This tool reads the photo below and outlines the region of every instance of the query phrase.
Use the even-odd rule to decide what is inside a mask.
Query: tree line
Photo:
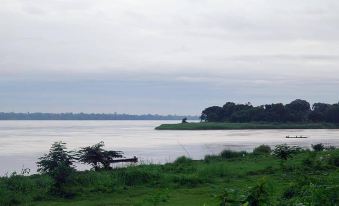
[[[186,116],[172,115],[145,114],[143,115],[120,114],[115,113],[111,114],[99,113],[43,113],[39,112],[33,113],[17,113],[9,112],[11,113],[0,112],[0,120],[180,120]],[[189,119],[198,119],[198,116],[187,116]]]
[[[202,111],[200,118],[202,121],[213,122],[320,122],[339,123],[339,103],[334,104],[320,103],[315,103],[311,106],[309,102],[299,99],[297,99],[287,104],[278,103],[262,105],[258,106],[254,106],[250,103],[242,104],[238,104],[231,102],[227,102],[222,106],[212,106],[207,108]]]

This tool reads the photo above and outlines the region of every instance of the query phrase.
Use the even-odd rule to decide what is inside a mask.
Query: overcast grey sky
[[[37,111],[48,112],[109,112],[177,114],[199,114],[203,108],[213,105],[222,105],[225,101],[246,102],[257,104],[276,102],[288,102],[296,98],[302,98],[314,102],[319,101],[333,103],[339,101],[339,1],[335,0],[200,0],[67,0],[0,0],[0,111],[31,112]]]

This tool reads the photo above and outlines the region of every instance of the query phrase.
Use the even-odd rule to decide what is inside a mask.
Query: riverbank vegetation
[[[285,105],[281,103],[261,105],[259,106],[252,106],[251,103],[243,104],[237,104],[230,102],[225,103],[222,107],[216,106],[209,107],[203,110],[201,116],[201,121],[214,122],[277,122],[282,123],[291,122],[295,123],[314,122],[320,122],[339,123],[339,103],[335,104],[316,103],[311,107],[307,101],[303,100],[297,99],[288,104]]]
[[[209,107],[203,110],[200,118],[202,123],[187,123],[187,122],[180,124],[164,124],[157,127],[155,129],[164,130],[194,130],[231,129],[339,129],[339,103],[335,104],[316,103],[311,107],[307,101],[298,99],[288,104],[285,105],[281,103],[256,106],[252,106],[251,103],[243,104],[237,104],[230,102],[225,103],[222,107],[218,106]]]
[[[192,123],[163,124],[155,128],[157,130],[233,130],[254,129],[339,129],[339,124],[327,123],[273,123],[261,122],[239,123],[219,122],[190,122]]]
[[[65,145],[61,144],[61,147],[51,148],[50,153],[40,159],[40,174],[26,176],[27,169],[21,174],[16,173],[0,178],[0,205],[6,206],[13,205],[49,205],[53,206],[74,205],[94,206],[123,205],[195,205],[252,205],[339,205],[339,150],[322,144],[312,145],[312,149],[306,149],[284,145],[279,145],[274,148],[264,145],[256,148],[253,153],[232,151],[226,150],[216,155],[208,155],[202,160],[193,160],[187,157],[180,157],[174,162],[161,165],[152,164],[144,165],[131,165],[121,168],[105,168],[101,163],[95,164],[97,158],[81,158],[94,168],[89,171],[76,171]],[[82,155],[89,154],[84,147]],[[47,164],[42,160],[51,160],[55,159]]]

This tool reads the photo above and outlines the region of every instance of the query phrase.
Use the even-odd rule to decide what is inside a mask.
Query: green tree
[[[48,154],[46,154],[42,157],[40,157],[37,163],[38,168],[38,172],[47,174],[53,178],[54,182],[52,192],[62,196],[67,197],[73,196],[73,193],[68,191],[67,184],[71,182],[71,175],[75,172],[74,163],[75,158],[72,152],[67,151],[66,144],[62,142],[54,142],[51,147]]]
[[[53,143],[50,149],[48,154],[46,154],[42,157],[40,157],[38,163],[37,161],[38,172],[45,173],[49,173],[53,172],[58,168],[61,166],[63,167],[74,168],[74,161],[75,159],[72,152],[67,151],[66,144],[67,143],[61,142],[57,142]]]
[[[86,164],[90,164],[95,170],[99,170],[101,168],[106,169],[110,169],[110,163],[111,165],[113,159],[118,158],[122,158],[123,156],[123,152],[119,151],[108,151],[104,149],[103,150],[104,144],[104,142],[99,142],[99,143],[92,146],[85,147],[78,151],[78,157],[79,161],[84,163]]]

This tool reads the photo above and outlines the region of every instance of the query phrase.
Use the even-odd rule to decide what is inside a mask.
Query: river
[[[66,142],[69,149],[78,149],[81,147],[92,145],[103,140],[107,149],[119,150],[124,151],[126,157],[131,157],[136,156],[144,163],[163,163],[173,161],[178,157],[184,155],[196,159],[201,159],[207,154],[216,154],[225,149],[250,151],[255,147],[262,144],[275,145],[285,143],[292,145],[298,145],[304,147],[310,147],[311,144],[322,143],[339,147],[339,130],[228,130],[177,131],[154,130],[155,127],[163,123],[175,123],[180,121],[0,121],[0,176],[15,171],[20,171],[24,168],[30,168],[32,173],[36,173],[36,167],[35,163],[40,156],[47,152],[53,142],[58,141]],[[287,135],[293,136],[300,135],[310,137],[305,139],[285,139]],[[77,166],[81,169],[86,169],[87,167],[81,166]]]

